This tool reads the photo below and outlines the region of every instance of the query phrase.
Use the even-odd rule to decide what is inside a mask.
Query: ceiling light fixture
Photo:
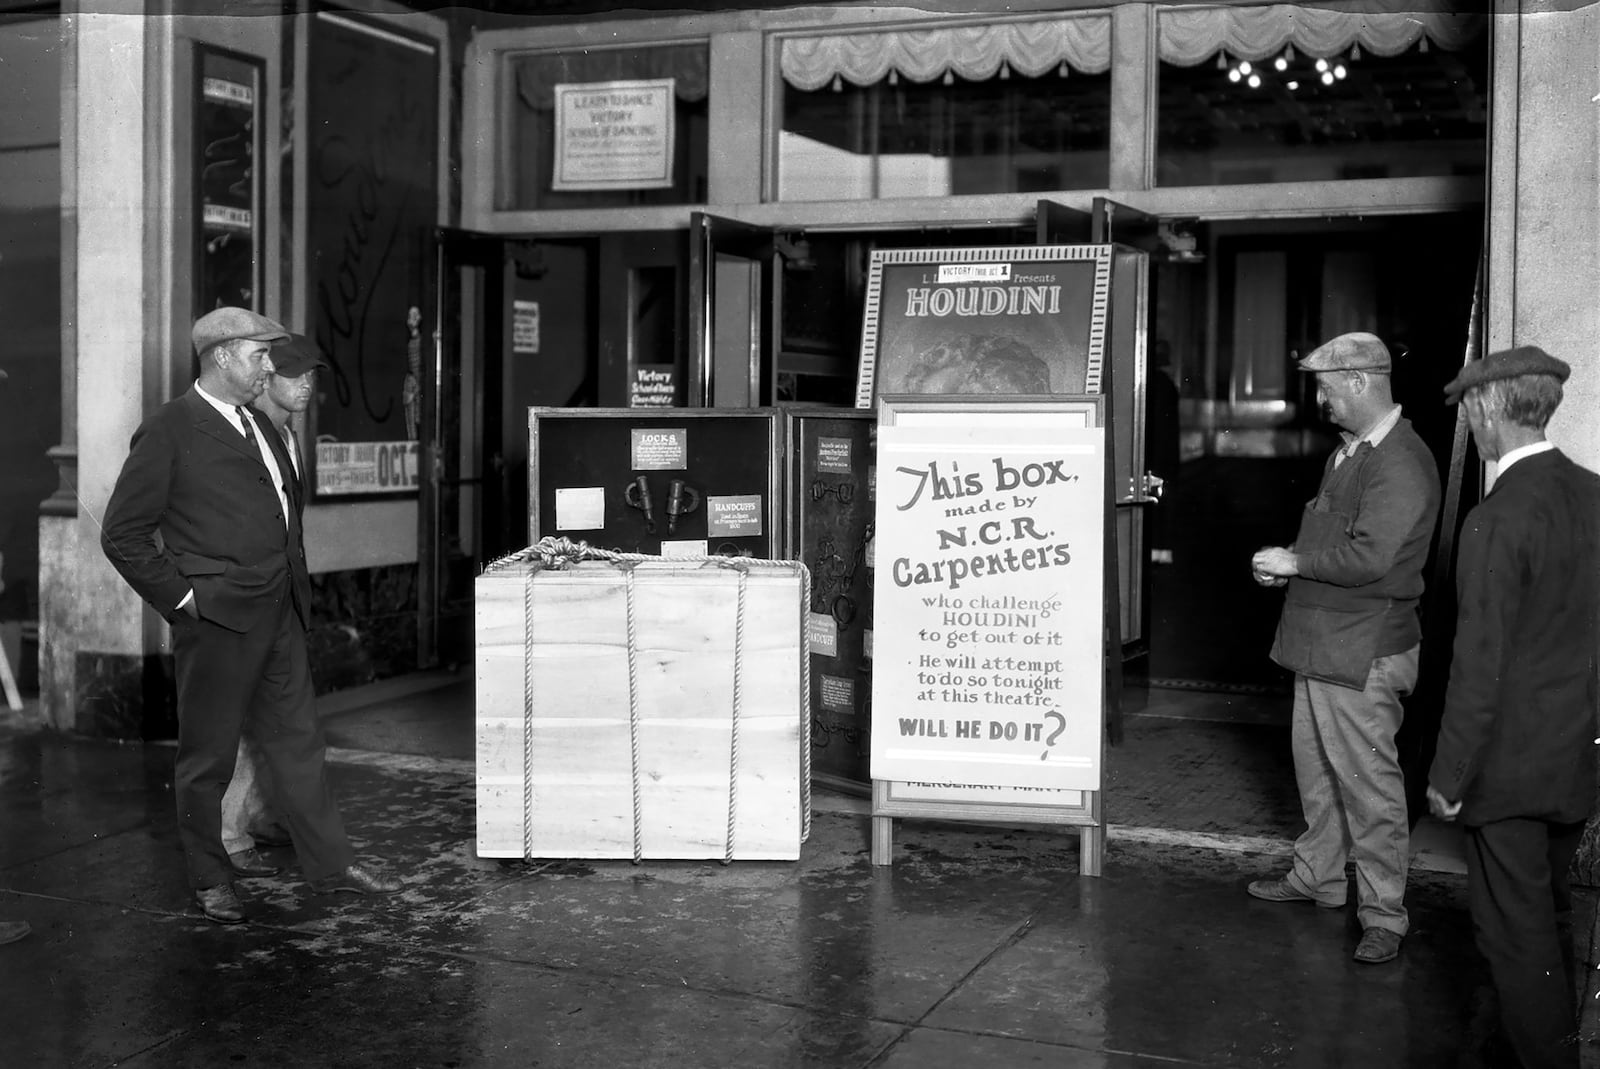
[[[1311,62],[1312,70],[1296,69],[1297,58],[1292,45],[1286,45],[1281,53],[1270,61],[1270,72],[1266,66],[1258,67],[1248,60],[1242,59],[1230,64],[1224,51],[1218,51],[1218,68],[1226,71],[1226,77],[1232,83],[1242,83],[1253,89],[1261,88],[1265,74],[1273,73],[1282,77],[1284,87],[1290,91],[1298,91],[1308,76],[1325,86],[1331,86],[1347,77],[1348,71],[1345,63],[1323,57],[1303,57]],[[1359,46],[1352,46],[1350,58],[1351,63],[1359,58]]]

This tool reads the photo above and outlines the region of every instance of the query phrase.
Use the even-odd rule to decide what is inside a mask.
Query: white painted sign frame
[[[1080,873],[1099,877],[1103,866],[1105,833],[1100,791],[997,786],[983,784],[881,779],[873,772],[871,864],[885,866],[892,864],[893,820],[900,818],[1077,826],[1080,836]],[[1064,428],[1093,427],[1105,430],[1101,480],[1101,539],[1108,561],[1117,549],[1106,518],[1110,507],[1110,435],[1107,400],[1102,396],[1026,397],[897,395],[878,398],[878,426],[993,426],[998,447],[1003,447],[1007,428],[1025,425],[1055,424]],[[1097,722],[1098,767],[1104,767],[1106,686],[1100,686],[1101,714]],[[1101,658],[1120,655],[1120,651],[1107,652],[1105,644],[1116,631],[1102,626]],[[880,728],[875,722],[872,733],[876,739]]]

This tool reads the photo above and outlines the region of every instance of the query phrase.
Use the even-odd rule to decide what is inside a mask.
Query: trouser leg
[[[1291,743],[1297,784],[1307,828],[1294,844],[1293,865],[1287,881],[1298,890],[1330,904],[1342,904],[1347,896],[1345,865],[1349,844],[1349,837],[1344,814],[1338,804],[1335,771],[1324,748],[1311,697],[1312,681],[1302,676],[1295,676],[1291,730]]]
[[[255,840],[250,835],[250,828],[259,821],[267,811],[267,795],[262,789],[262,777],[257,768],[262,758],[248,736],[240,735],[239,740],[239,755],[233,766],[233,779],[228,781],[228,790],[222,794],[222,848],[231,854],[255,848]]]
[[[1565,895],[1565,870],[1576,848],[1582,825],[1549,825],[1539,820],[1513,819],[1468,829],[1467,848],[1469,901],[1478,947],[1488,962],[1500,1003],[1503,1027],[1524,1069],[1570,1069],[1578,1065],[1573,987],[1568,976],[1558,931],[1557,900]]]
[[[243,719],[269,648],[261,626],[242,635],[202,619],[180,622],[173,628],[179,731],[174,777],[174,792],[180,837],[191,887],[200,888],[231,882],[234,873],[222,843],[221,800],[234,773]]]
[[[287,608],[250,709],[252,739],[259,750],[277,804],[307,878],[314,881],[341,871],[355,860],[340,813],[326,776],[324,736],[317,718],[304,632],[297,616]]]
[[[1404,896],[1409,862],[1409,829],[1404,778],[1394,740],[1403,716],[1399,695],[1409,692],[1416,679],[1419,647],[1374,660],[1363,691],[1312,681],[1307,687],[1324,750],[1333,769],[1337,803],[1344,815],[1356,877],[1359,920],[1363,928],[1380,927],[1404,935],[1409,928]]]

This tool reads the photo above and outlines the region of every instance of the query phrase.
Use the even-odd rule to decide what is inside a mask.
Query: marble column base
[[[75,733],[92,737],[137,740],[171,739],[178,735],[172,658],[170,654],[138,655],[108,654],[78,651],[75,662],[77,709],[72,729]]]

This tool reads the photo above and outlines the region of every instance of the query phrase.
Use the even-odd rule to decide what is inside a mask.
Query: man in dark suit
[[[1450,403],[1461,399],[1479,454],[1499,464],[1492,491],[1467,516],[1461,536],[1457,572],[1459,615],[1445,707],[1427,794],[1434,815],[1466,825],[1469,903],[1479,947],[1490,965],[1506,1034],[1523,1067],[1578,1066],[1568,871],[1596,796],[1597,641],[1600,625],[1600,477],[1574,464],[1545,439],[1545,426],[1561,399],[1570,367],[1534,346],[1496,352],[1469,366],[1445,388]]]
[[[241,732],[249,732],[261,754],[305,874],[317,890],[383,893],[398,889],[399,881],[356,863],[324,771],[325,744],[316,716],[305,638],[311,593],[288,457],[276,432],[249,407],[272,370],[271,346],[289,336],[280,325],[247,309],[220,307],[197,320],[191,333],[201,370],[194,388],[159,408],[138,428],[104,514],[101,548],[126,581],[171,623],[180,728],[174,782],[179,828],[195,902],[209,921],[239,924],[246,914],[231,885],[234,873],[220,836],[220,802],[234,767]]]
[[[275,875],[280,868],[261,855],[256,845],[288,845],[290,841],[264,791],[263,777],[259,773],[259,755],[247,736],[241,738],[233,777],[221,801],[222,838],[235,874],[245,878]],[[327,367],[314,342],[303,335],[291,334],[288,340],[274,345],[271,355],[274,370],[266,376],[264,389],[252,404],[278,434],[291,463],[290,501],[298,516],[304,513],[304,467],[291,418],[307,410],[315,388],[317,369]]]

